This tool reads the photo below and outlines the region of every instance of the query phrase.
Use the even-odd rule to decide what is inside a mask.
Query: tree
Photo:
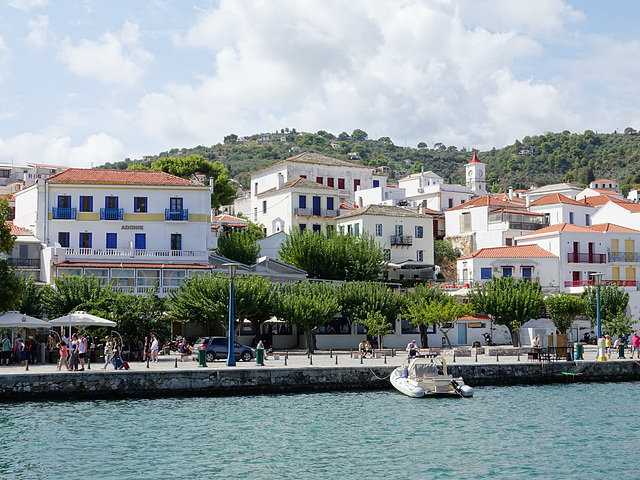
[[[429,285],[417,285],[412,292],[408,292],[405,301],[404,315],[409,316],[409,312],[413,304],[424,304],[437,303],[445,295],[444,291],[440,288]],[[425,347],[429,347],[427,328],[429,324],[426,322],[419,322],[411,322],[419,327],[420,332],[421,344]],[[412,307],[415,309],[419,307]]]
[[[394,328],[380,312],[367,312],[366,316],[360,319],[359,323],[366,327],[369,335],[377,337],[377,344],[379,348],[383,348],[382,338],[386,335],[394,332]]]
[[[227,205],[232,203],[236,196],[236,190],[233,185],[228,176],[228,170],[219,161],[211,162],[205,159],[200,155],[193,154],[185,157],[172,157],[160,158],[151,164],[151,170],[159,170],[183,178],[190,178],[194,175],[201,174],[214,179],[213,185],[214,189],[211,198],[211,207],[217,210],[222,205]]]
[[[20,299],[17,308],[20,312],[37,318],[41,318],[44,312],[44,304],[42,294],[42,289],[36,286],[32,276],[25,280],[23,277],[18,277],[22,283]]]
[[[4,198],[0,198],[0,253],[10,254],[14,245],[16,237],[11,234],[11,225],[8,223],[11,217],[10,214],[10,209],[8,201]]]
[[[99,280],[93,276],[89,277],[73,276],[60,276],[55,278],[55,287],[47,286],[42,290],[42,298],[46,309],[50,318],[56,318],[77,311],[83,311],[92,312],[97,310],[108,311],[106,306],[113,297],[113,293],[109,287],[101,284]]]
[[[171,338],[171,318],[164,313],[167,309],[167,298],[159,297],[157,287],[154,290],[144,295],[138,295],[121,292],[116,292],[108,304],[108,312],[103,313],[104,317],[109,317],[117,323],[117,331],[123,336],[125,343],[144,338],[154,331],[160,341]]]
[[[351,137],[353,141],[362,141],[367,140],[368,136],[368,134],[364,131],[360,129],[355,129],[352,134]]]
[[[540,284],[523,279],[515,281],[513,277],[499,277],[491,280],[481,286],[474,291],[469,291],[469,300],[472,307],[476,312],[481,312],[492,316],[495,324],[506,326],[511,335],[513,346],[520,346],[519,331],[522,324],[538,316],[544,300]]]
[[[334,293],[334,288],[332,284],[303,282],[294,284],[288,284],[280,288],[275,305],[276,316],[282,320],[292,325],[296,325],[303,329],[307,348],[310,354],[315,352],[315,328],[330,322],[340,309],[339,303]]]
[[[407,301],[406,312],[407,315],[415,325],[425,328],[430,325],[436,325],[444,337],[450,349],[451,343],[447,333],[453,328],[454,323],[461,317],[472,313],[471,307],[467,304],[463,304],[454,298],[446,294],[438,287],[433,287],[429,285],[418,285],[410,296]]]
[[[446,259],[452,261],[456,260],[461,254],[457,248],[453,248],[451,242],[447,240],[440,239],[438,240],[434,240],[434,261],[438,266]]]
[[[5,312],[9,310],[14,310],[19,305],[19,301],[23,291],[23,284],[18,276],[16,276],[12,268],[10,268],[6,260],[0,260],[0,312]]]
[[[417,148],[421,150],[426,149],[428,147],[427,143],[423,142],[419,142],[417,145]]]
[[[310,278],[318,278],[334,280],[359,281],[365,281],[376,280],[382,273],[385,263],[383,251],[375,242],[372,236],[365,234],[358,237],[336,233],[324,234],[320,232],[304,231],[293,229],[281,246],[279,256],[282,261],[305,270]]]
[[[141,163],[132,163],[127,166],[127,170],[146,171],[150,170],[150,168]]]
[[[570,328],[573,321],[576,316],[584,312],[584,303],[581,298],[573,295],[565,294],[560,294],[558,295],[550,295],[545,300],[545,304],[555,326],[561,334],[566,334],[566,331]]]
[[[248,265],[253,265],[260,256],[261,247],[247,230],[233,231],[226,233],[219,237],[217,251],[218,255],[222,256],[234,261]]]
[[[618,335],[632,331],[630,317],[625,317],[625,312],[627,308],[629,300],[629,294],[620,286],[612,284],[600,286],[600,309],[602,326],[605,332],[611,335]],[[597,320],[597,287],[586,287],[581,296],[584,303],[584,312],[591,322],[592,326],[596,324]]]

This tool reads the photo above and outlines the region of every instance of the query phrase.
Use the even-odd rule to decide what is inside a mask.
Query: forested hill
[[[248,172],[262,168],[301,152],[314,152],[375,167],[385,165],[391,166],[391,182],[423,168],[441,175],[447,183],[464,183],[464,165],[472,159],[472,151],[441,143],[429,144],[421,142],[414,148],[395,145],[388,136],[374,140],[368,139],[366,132],[357,129],[350,134],[344,132],[336,136],[326,131],[314,133],[299,133],[294,129],[284,129],[278,132],[241,137],[231,133],[220,143],[212,146],[176,149],[139,160],[126,159],[122,162],[108,163],[102,168],[126,169],[131,163],[149,165],[158,158],[198,154],[212,161],[220,161],[228,168],[231,177],[237,180],[246,188],[249,184]],[[640,137],[635,130],[629,127],[622,133],[603,134],[588,130],[579,135],[568,131],[526,137],[506,147],[478,153],[480,160],[487,164],[487,180],[492,192],[504,191],[510,187],[526,188],[565,181],[587,184],[594,179],[605,178],[618,181],[624,193],[640,184]]]

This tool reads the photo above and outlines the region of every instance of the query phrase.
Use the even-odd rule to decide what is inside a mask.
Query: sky
[[[623,131],[625,127],[640,128],[640,98],[637,81],[640,76],[640,2],[633,0],[367,0],[0,0],[0,163],[23,164],[29,162],[85,167],[157,154],[170,149],[215,145],[232,132],[240,136],[292,128],[306,132],[325,130],[335,134],[362,129],[373,139],[387,135],[399,146],[414,147],[420,142],[485,150],[504,147],[525,136],[567,130],[580,133],[588,129],[600,132]]]

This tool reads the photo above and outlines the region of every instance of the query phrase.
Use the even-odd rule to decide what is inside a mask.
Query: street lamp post
[[[237,269],[240,264],[236,263],[226,263],[222,265],[228,268],[230,283],[229,309],[228,330],[228,353],[226,365],[229,366],[236,366],[235,353],[235,344],[234,321],[235,321],[234,314],[234,281]]]
[[[591,276],[596,287],[596,300],[597,332],[597,361],[606,361],[607,359],[605,352],[605,340],[602,336],[601,321],[601,307],[600,292],[603,273],[590,273]]]

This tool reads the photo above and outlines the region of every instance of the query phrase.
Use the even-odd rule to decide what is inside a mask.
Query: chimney
[[[509,194],[509,200],[512,201],[513,201],[513,188],[511,187],[509,187],[508,196]]]
[[[360,195],[358,198],[358,206],[359,208],[363,208],[363,199]]]
[[[279,190],[283,188],[284,186],[284,177],[282,173],[278,173],[277,176],[277,185],[276,189]]]
[[[526,197],[526,206],[529,210],[531,202],[530,200],[530,196],[528,194]]]

